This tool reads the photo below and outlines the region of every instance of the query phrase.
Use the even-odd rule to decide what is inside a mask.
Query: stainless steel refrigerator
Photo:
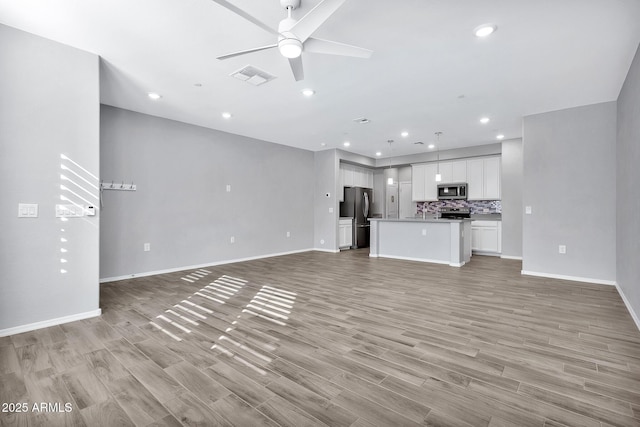
[[[372,193],[371,189],[356,187],[344,188],[344,200],[340,206],[340,217],[350,217],[354,218],[352,248],[360,248],[369,247],[370,229],[370,225],[367,219],[370,217],[370,206]]]

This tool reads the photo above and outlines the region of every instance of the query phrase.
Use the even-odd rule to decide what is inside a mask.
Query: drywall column
[[[337,196],[339,177],[339,160],[336,150],[327,150],[314,153],[315,169],[314,214],[314,239],[313,246],[318,250],[333,252],[338,252],[338,228],[339,204]]]
[[[633,316],[637,326],[640,328],[640,270],[638,259],[640,252],[640,222],[638,218],[640,210],[640,171],[638,167],[640,160],[640,47],[629,71],[617,102],[617,167],[616,186],[617,190],[616,213],[616,261],[617,283],[626,304]]]
[[[501,192],[502,220],[502,258],[522,259],[522,222],[523,218],[522,197],[523,164],[522,151],[522,139],[515,139],[502,142],[502,154],[501,158],[502,164]]]
[[[3,184],[0,212],[2,235],[0,246],[0,336],[12,334],[73,320],[99,315],[99,216],[63,219],[56,217],[56,204],[98,205],[99,149],[99,60],[97,56],[5,26],[0,25],[0,179]],[[18,203],[38,204],[38,216],[34,218],[18,218]]]
[[[524,117],[523,137],[523,205],[531,207],[533,213],[524,215],[523,226],[523,269],[525,273],[600,283],[613,284],[616,278],[616,233],[615,228],[616,182],[616,102],[609,102]],[[566,245],[566,254],[559,253],[559,245]]]

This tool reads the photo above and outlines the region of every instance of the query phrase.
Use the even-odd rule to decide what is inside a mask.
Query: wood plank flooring
[[[640,335],[614,287],[521,276],[521,262],[477,255],[463,268],[386,259],[370,259],[366,249],[333,254],[312,252],[104,284],[100,287],[103,316],[0,339],[0,403],[28,403],[27,413],[0,413],[0,425],[147,426],[480,426],[640,426]],[[31,410],[42,402],[60,405],[40,411]]]

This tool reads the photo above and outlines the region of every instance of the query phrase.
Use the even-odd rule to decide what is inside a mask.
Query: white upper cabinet
[[[441,179],[442,177],[441,183],[449,183],[453,182],[452,179],[453,174],[452,171],[452,166],[451,162],[438,162],[440,163],[436,163],[436,170],[437,172],[438,170],[441,175]]]
[[[468,187],[467,192],[469,200],[479,200],[483,199],[484,189],[483,176],[484,178],[484,166],[483,159],[473,159],[471,160],[467,160],[467,179]]]
[[[450,182],[456,183],[460,183],[467,182],[467,160],[462,160],[458,161],[451,162],[452,168],[452,181]]]
[[[435,180],[435,176],[439,167],[434,163],[430,163],[428,164],[420,164],[412,165],[412,200],[417,202],[422,201],[432,201],[437,200],[437,183]]]
[[[416,165],[412,165],[412,200],[417,202],[425,200],[425,174],[426,164],[418,164]]]
[[[468,200],[501,200],[501,158],[498,156],[478,159],[467,160]]]
[[[484,173],[483,186],[484,194],[483,196],[485,200],[501,200],[501,157],[491,157],[483,159]]]
[[[435,179],[438,169],[436,164],[425,164],[425,197],[422,201],[437,201],[437,185],[439,184]]]
[[[338,188],[339,194],[339,201],[343,201],[344,197],[343,187],[356,187],[373,188],[373,170],[345,163],[340,163],[339,176],[339,184]]]
[[[439,163],[439,169],[442,179],[442,184],[455,183],[460,183],[467,182],[467,160],[461,160],[459,161],[448,161]]]
[[[456,183],[468,183],[468,200],[500,200],[501,196],[500,190],[501,186],[501,160],[500,156],[487,157],[453,161],[425,163],[412,165],[412,201],[430,201],[437,200],[437,187],[439,183],[435,181],[435,176],[438,170],[442,177],[441,184]]]

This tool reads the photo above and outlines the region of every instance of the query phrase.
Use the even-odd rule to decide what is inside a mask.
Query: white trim
[[[340,252],[339,248],[338,250],[327,249],[321,248],[314,248],[309,250],[316,251],[331,253],[338,253]]]
[[[33,323],[0,330],[0,337],[13,335],[62,324],[85,319],[100,316],[101,314],[101,309],[80,313]]]
[[[497,257],[501,257],[501,254],[497,252],[486,251],[472,250],[472,255],[489,256]]]
[[[391,255],[378,254],[377,257],[384,258],[404,260],[410,261],[414,261],[432,263],[443,264],[452,266],[457,267],[464,265],[464,263],[460,264],[453,264],[448,261],[428,259],[411,257],[405,257],[401,256]]]
[[[503,259],[515,260],[519,260],[522,261],[523,260],[522,256],[515,256],[501,255],[499,256]]]
[[[627,309],[635,323],[639,331],[640,329],[640,316],[637,315],[634,310],[626,296],[617,282],[616,281],[615,286],[623,301]]]
[[[269,254],[243,258],[228,260],[218,261],[211,263],[201,264],[188,266],[184,266],[168,269],[153,271],[137,273],[121,276],[101,278],[99,282],[101,283],[105,283],[141,277],[154,276],[152,275],[164,274],[182,271],[215,266],[248,261],[256,260],[260,259],[306,252],[321,249],[303,249],[299,250],[285,252]]]
[[[526,275],[558,279],[572,281],[591,283],[604,285],[615,286],[615,281],[582,277],[562,275],[548,273],[527,271],[521,270],[521,275]]]

